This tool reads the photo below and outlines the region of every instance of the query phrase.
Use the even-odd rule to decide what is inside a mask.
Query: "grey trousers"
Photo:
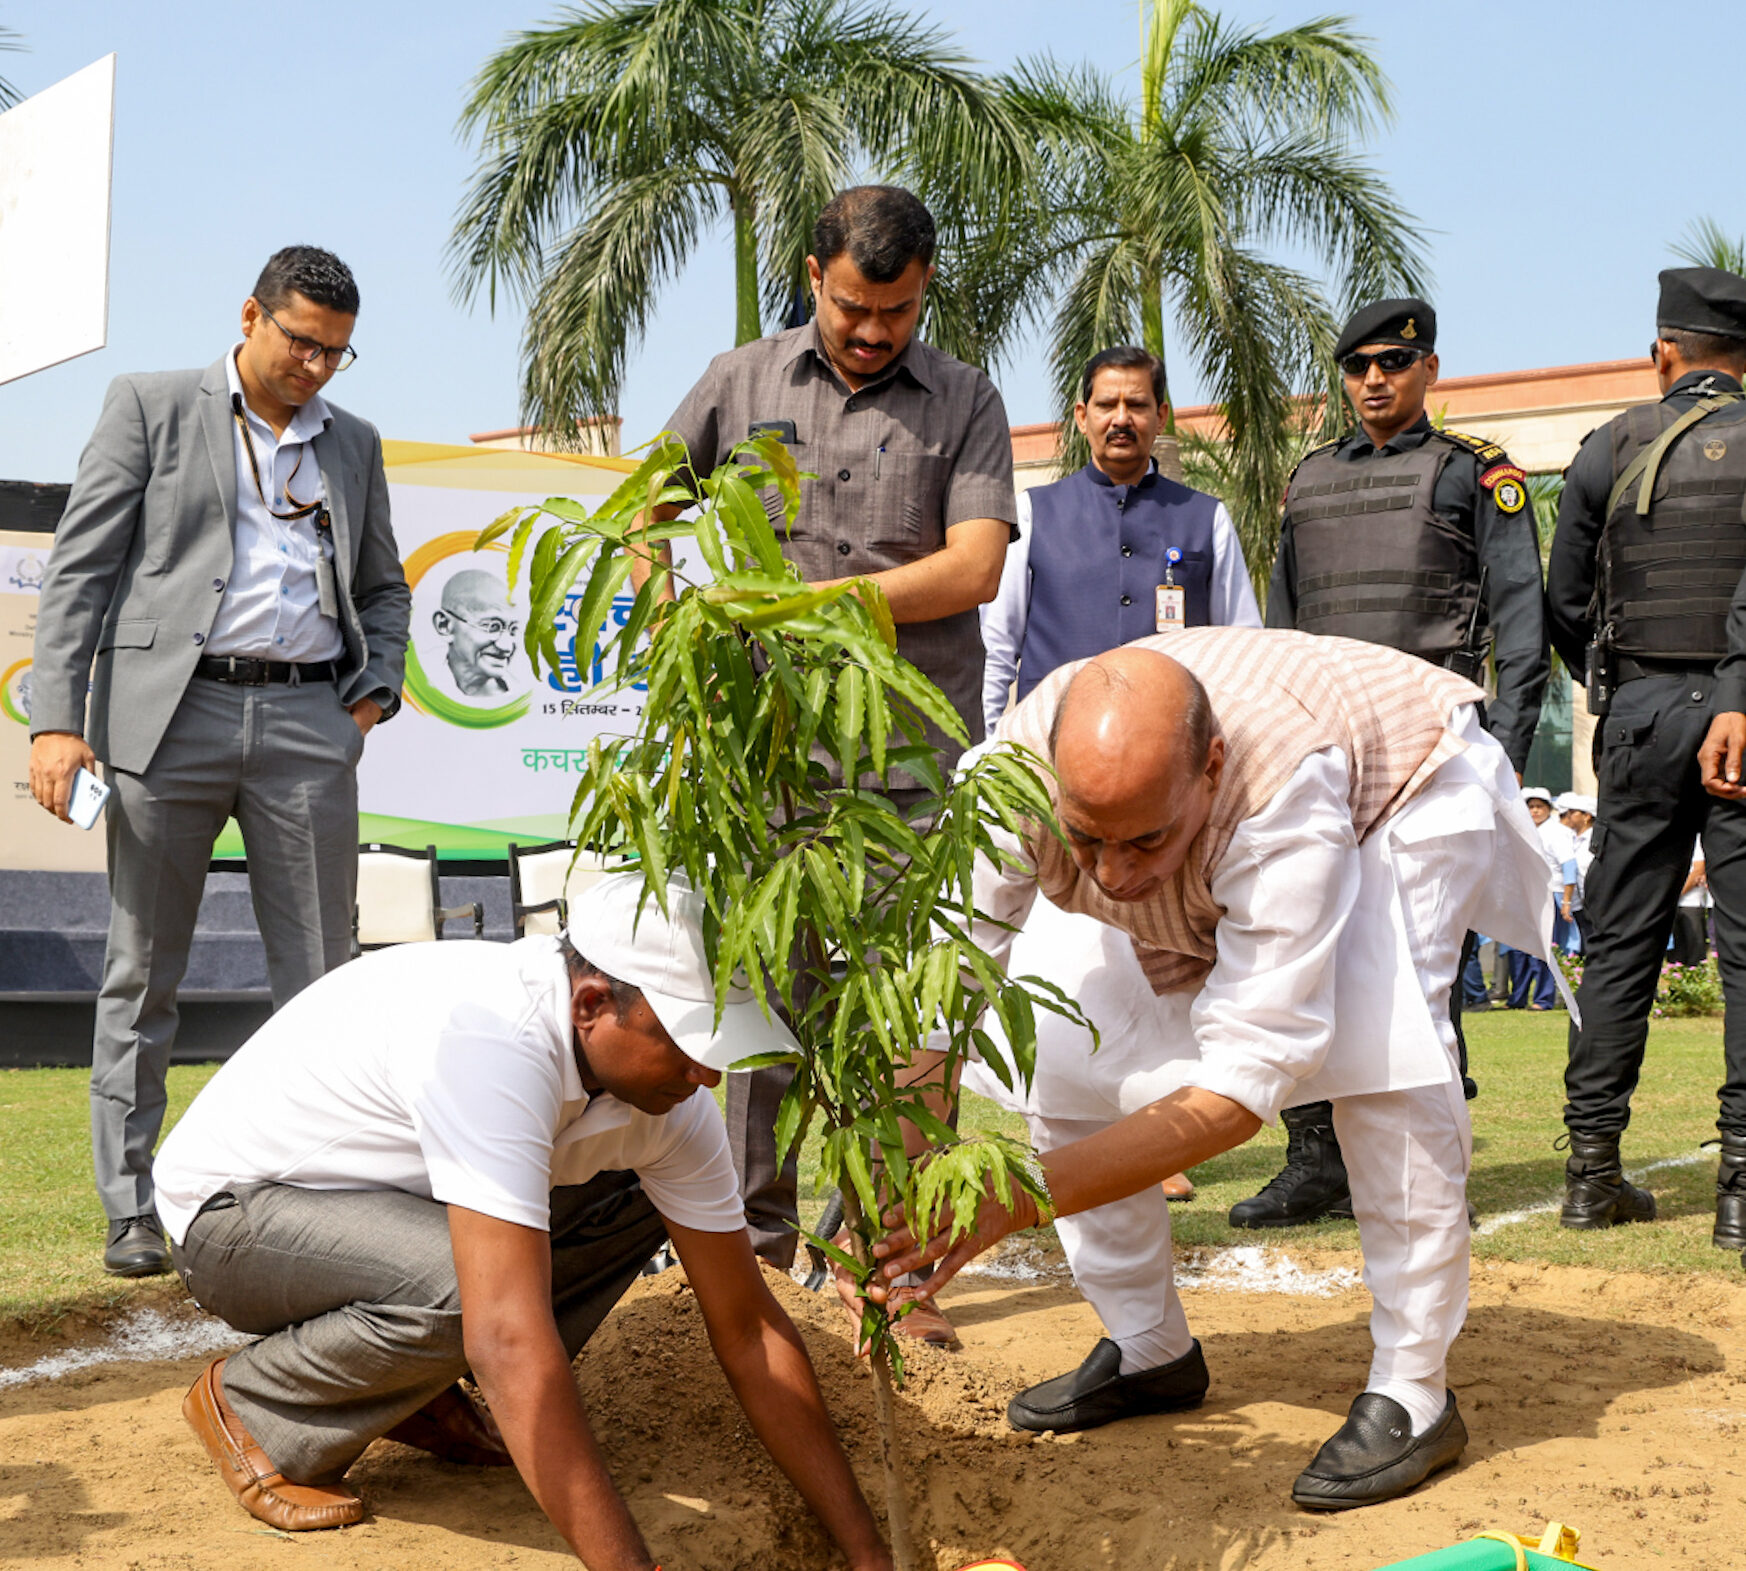
[[[349,957],[357,862],[357,765],[364,741],[331,683],[245,687],[192,678],[151,763],[143,774],[105,769],[112,793],[105,811],[112,913],[97,1009],[90,1093],[94,1175],[105,1212],[113,1220],[147,1213],[154,1207],[150,1168],[165,1109],[165,1075],[178,1024],[177,991],[185,971],[213,846],[228,817],[235,815],[244,838],[255,914],[263,939],[275,1007]]]
[[[398,1191],[321,1191],[258,1183],[213,1198],[174,1251],[175,1266],[196,1302],[240,1331],[263,1338],[228,1357],[222,1378],[225,1395],[244,1426],[288,1480],[311,1484],[336,1481],[372,1441],[421,1408],[467,1372],[459,1295],[445,1205]],[[569,1357],[576,1355],[661,1243],[667,1230],[633,1173],[609,1171],[584,1184],[551,1191],[553,1314]]]

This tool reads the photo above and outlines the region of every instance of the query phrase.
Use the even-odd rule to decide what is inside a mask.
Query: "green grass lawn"
[[[0,1320],[47,1326],[70,1311],[97,1309],[167,1290],[163,1279],[143,1284],[117,1282],[100,1272],[103,1220],[90,1183],[85,1071],[47,1069],[0,1072]],[[1481,1097],[1472,1105],[1476,1156],[1471,1191],[1482,1221],[1556,1198],[1561,1191],[1562,1155],[1552,1148],[1560,1129],[1566,1016],[1494,1012],[1470,1017],[1469,1040]],[[1616,1269],[1741,1274],[1740,1260],[1709,1245],[1714,1165],[1708,1157],[1695,1165],[1660,1168],[1643,1180],[1657,1195],[1662,1220],[1656,1224],[1585,1234],[1559,1229],[1554,1211],[1474,1239],[1480,1258],[1544,1261]],[[1689,1156],[1714,1133],[1715,1089],[1721,1075],[1720,1020],[1656,1021],[1625,1150],[1628,1169]],[[1265,1130],[1252,1143],[1196,1169],[1197,1199],[1172,1209],[1178,1242],[1196,1247],[1255,1242],[1356,1248],[1356,1225],[1339,1221],[1262,1234],[1235,1232],[1224,1222],[1228,1206],[1258,1189],[1276,1169],[1285,1143],[1281,1131]],[[213,1072],[215,1066],[187,1066],[169,1072],[170,1120],[176,1119]],[[1018,1129],[1020,1121],[973,1097],[965,1111],[964,1126]],[[803,1151],[803,1195],[816,1172],[816,1146]],[[806,1195],[802,1214],[813,1221],[822,1203]]]

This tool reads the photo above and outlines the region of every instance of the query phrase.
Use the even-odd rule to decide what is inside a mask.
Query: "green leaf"
[[[506,533],[517,524],[525,510],[519,505],[511,508],[500,514],[477,535],[472,550],[477,551],[483,549]]]
[[[506,572],[509,601],[513,604],[520,568],[528,541],[540,516],[539,509],[530,508],[525,510],[511,537]]]
[[[836,753],[846,776],[853,777],[857,772],[864,726],[864,700],[863,673],[851,665],[838,672],[836,683]]]

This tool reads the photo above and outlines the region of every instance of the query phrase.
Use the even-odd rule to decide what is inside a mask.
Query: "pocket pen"
[[[876,481],[880,478],[883,455],[886,449],[884,444],[880,444],[875,451],[875,456],[874,477]]]

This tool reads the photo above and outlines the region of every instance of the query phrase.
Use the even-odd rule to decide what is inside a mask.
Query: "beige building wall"
[[[517,427],[471,434],[470,441],[477,446],[535,452],[553,452],[555,448],[547,433],[539,427]],[[584,436],[580,449],[569,449],[594,457],[620,457],[622,418],[614,416],[578,422]]]
[[[1660,397],[1654,369],[1647,358],[1444,379],[1433,386],[1427,402],[1439,423],[1489,439],[1506,448],[1514,462],[1531,473],[1559,473],[1567,465],[1586,435],[1627,408]],[[1052,422],[1013,426],[1015,480],[1020,490],[1058,478],[1058,425]],[[1180,406],[1175,413],[1178,428],[1216,438],[1223,433],[1223,421],[1216,406]]]

